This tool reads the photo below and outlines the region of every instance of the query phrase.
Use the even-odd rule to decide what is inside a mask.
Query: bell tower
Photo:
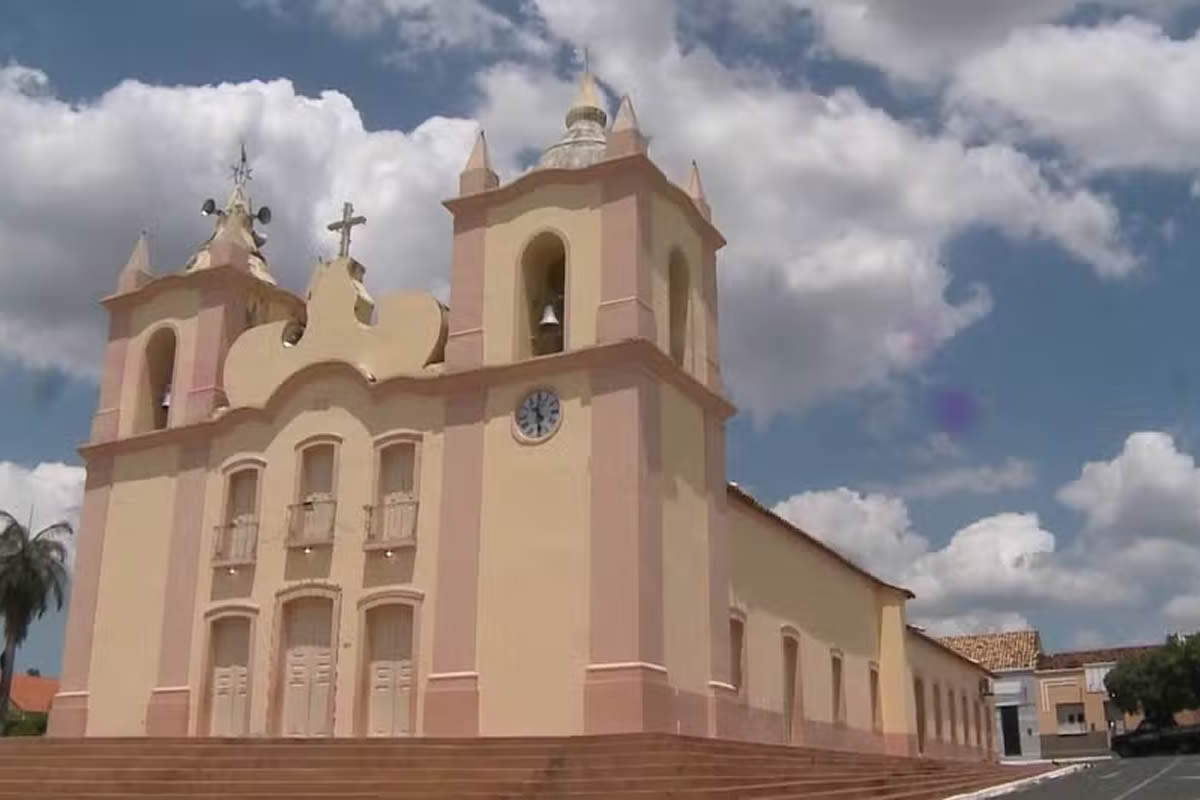
[[[714,225],[695,164],[684,187],[670,180],[652,160],[630,98],[623,96],[611,121],[592,73],[584,69],[560,138],[545,149],[533,168],[508,183],[500,182],[481,131],[460,177],[459,196],[444,202],[454,219],[446,372],[477,375],[447,401],[438,586],[456,586],[456,599],[439,598],[424,718],[427,735],[668,731],[706,735],[726,724],[730,687],[724,421],[734,410],[722,394],[718,351],[715,254],[725,243]],[[537,668],[518,667],[507,654],[537,648]],[[488,729],[488,720],[521,720],[525,728]]]
[[[159,670],[147,711],[146,730],[150,735],[185,735],[187,730],[189,637],[205,484],[210,449],[204,437],[177,437],[173,430],[208,420],[225,405],[223,365],[232,341],[246,329],[275,319],[304,319],[304,301],[277,287],[260,249],[266,240],[253,226],[271,219],[266,206],[253,211],[246,189],[249,171],[243,150],[241,164],[235,168],[235,185],[223,209],[210,199],[203,204],[203,213],[215,220],[214,232],[178,272],[155,274],[151,266],[149,241],[143,232],[118,277],[115,292],[101,301],[110,316],[98,402],[88,441],[81,449],[87,472],[64,647],[61,683],[49,724],[53,735],[80,736],[86,731],[90,697],[88,687],[109,498],[114,485],[130,479],[129,467],[105,444],[136,437],[158,437],[161,473],[171,476],[172,525],[156,535],[170,539]]]

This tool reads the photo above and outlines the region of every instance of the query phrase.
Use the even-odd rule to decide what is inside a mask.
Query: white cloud
[[[774,505],[773,511],[825,542],[856,562],[872,568],[901,568],[928,551],[928,541],[912,530],[907,508],[902,499],[879,494],[861,494],[844,488],[831,490],[803,492]]]
[[[965,635],[989,632],[1026,630],[1034,627],[1024,615],[1014,612],[1000,612],[984,609],[940,617],[916,617],[911,621],[936,637]]]
[[[901,484],[892,487],[888,490],[903,497],[928,499],[956,493],[991,494],[1031,486],[1036,478],[1036,470],[1033,464],[1023,459],[1010,458],[997,466],[986,465],[970,467],[963,466],[919,475]]]
[[[1000,44],[1013,32],[1029,26],[1053,22],[1086,5],[1107,6],[1109,13],[1127,10],[1162,19],[1179,9],[1194,4],[1194,0],[1099,0],[1098,4],[1081,0],[909,0],[778,0],[766,4],[809,11],[821,35],[821,44],[840,57],[871,64],[900,79],[922,83],[938,81],[950,75],[962,60]],[[772,31],[751,18],[762,14],[762,7],[750,6],[734,17],[746,30],[770,36]]]
[[[111,291],[141,227],[150,228],[152,260],[158,272],[176,271],[212,228],[197,211],[205,196],[223,201],[229,185],[225,163],[234,159],[239,139],[246,138],[255,168],[251,194],[275,212],[265,253],[275,275],[295,290],[305,287],[317,253],[328,255],[335,244],[323,228],[350,199],[369,219],[355,234],[355,253],[368,267],[368,283],[374,288],[420,287],[441,290],[448,279],[449,218],[439,201],[451,194],[477,126],[474,122],[433,116],[410,132],[367,131],[351,100],[335,91],[304,97],[286,80],[199,87],[155,87],[128,80],[88,104],[72,105],[26,88],[47,86],[47,76],[21,67],[0,68],[0,118],[5,120],[6,135],[0,139],[0,172],[9,184],[23,189],[0,196],[0,237],[13,268],[0,271],[0,353],[37,365],[49,364],[87,375],[98,369],[102,319],[97,300]]]
[[[1015,31],[1003,42],[962,62],[947,95],[955,125],[973,134],[997,134],[1017,140],[1055,141],[1071,156],[1092,170],[1143,168],[1190,172],[1200,167],[1195,131],[1200,122],[1200,102],[1191,89],[1200,77],[1200,34],[1185,40],[1171,39],[1158,24],[1131,17],[1096,26],[1042,26]]]
[[[1148,431],[1131,434],[1126,440],[1120,454],[1110,461],[1091,462],[1084,465],[1079,478],[1062,487],[1057,494],[1059,501],[1085,515],[1084,534],[1096,540],[1138,542],[1153,538],[1181,540],[1189,544],[1200,544],[1200,472],[1192,456],[1178,450],[1171,436],[1161,432]]]
[[[1163,606],[1163,614],[1170,620],[1192,629],[1200,628],[1200,594],[1181,594],[1173,597]]]
[[[1126,274],[1135,264],[1120,240],[1118,212],[1107,199],[1045,172],[1035,161],[1004,144],[970,144],[897,120],[847,89],[826,96],[782,86],[767,69],[726,66],[702,45],[683,51],[675,24],[675,6],[665,2],[638,3],[634,26],[624,5],[543,1],[534,20],[521,29],[552,47],[592,44],[594,70],[618,90],[631,92],[659,165],[681,182],[689,159],[699,159],[717,223],[731,240],[720,261],[725,374],[735,400],[761,421],[778,412],[797,411],[839,392],[880,385],[918,365],[992,308],[987,290],[978,285],[951,303],[942,249],[957,232],[988,225],[1015,237],[1051,240],[1106,275]],[[401,286],[444,290],[448,272],[449,220],[439,201],[452,193],[476,126],[472,120],[431,117],[411,132],[366,130],[352,100],[334,91],[303,97],[285,80],[200,87],[153,87],[129,80],[89,103],[69,105],[46,93],[43,75],[19,67],[5,69],[0,85],[0,115],[13,133],[0,141],[0,172],[24,190],[0,198],[0,233],[13,262],[27,267],[0,274],[0,354],[88,373],[97,369],[100,314],[94,301],[109,290],[140,228],[150,228],[153,260],[161,270],[176,269],[209,230],[195,207],[228,185],[223,168],[244,136],[255,160],[254,198],[276,211],[266,255],[285,286],[304,287],[315,253],[330,251],[324,226],[347,198],[370,220],[354,239],[373,291]],[[555,141],[572,88],[541,59],[498,63],[477,75],[482,120],[503,178],[513,178],[520,154]],[[447,47],[484,35],[471,26],[508,27],[473,3],[441,4],[356,0],[384,25],[409,17],[435,27]],[[317,12],[348,15],[350,7],[316,3]]]
[[[8,512],[22,524],[29,524],[32,512],[32,534],[47,526],[62,521],[69,522],[77,532],[85,477],[85,468],[56,462],[43,462],[30,469],[11,462],[0,462],[0,509]],[[75,536],[63,539],[72,560],[75,548]]]

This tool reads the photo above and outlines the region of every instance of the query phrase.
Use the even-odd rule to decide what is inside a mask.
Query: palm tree
[[[67,550],[60,537],[72,535],[73,528],[66,522],[58,522],[32,535],[28,526],[21,525],[10,513],[0,510],[0,613],[4,626],[4,647],[0,662],[0,725],[6,721],[13,674],[16,649],[25,641],[31,623],[45,613],[52,598],[57,609],[61,611],[68,581]]]

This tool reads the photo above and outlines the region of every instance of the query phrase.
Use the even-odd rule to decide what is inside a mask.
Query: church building
[[[143,237],[104,303],[110,320],[97,410],[82,454],[87,470],[60,685],[49,716],[51,736],[290,737],[571,735],[652,731],[898,754],[983,759],[993,755],[987,669],[905,623],[909,591],[880,580],[771,512],[725,478],[725,422],[735,411],[723,390],[719,355],[717,253],[723,246],[694,164],[685,185],[673,182],[650,158],[630,100],[623,98],[611,124],[586,70],[562,135],[525,174],[501,184],[480,133],[450,200],[449,304],[417,291],[372,298],[349,243],[360,218],[346,205],[338,257],[318,263],[302,297],[277,285],[262,250],[269,211],[252,206],[243,172],[224,207],[205,202],[216,231],[180,270],[154,273]]]

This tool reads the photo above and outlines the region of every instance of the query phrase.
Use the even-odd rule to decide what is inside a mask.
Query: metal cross
[[[247,182],[251,180],[252,171],[249,165],[244,143],[241,143],[240,163],[230,167],[233,174],[233,178],[235,185],[244,187]]]
[[[339,257],[345,257],[349,255],[351,227],[366,223],[366,218],[362,216],[353,216],[353,205],[346,201],[343,206],[343,215],[341,220],[327,225],[329,231],[340,231]]]

